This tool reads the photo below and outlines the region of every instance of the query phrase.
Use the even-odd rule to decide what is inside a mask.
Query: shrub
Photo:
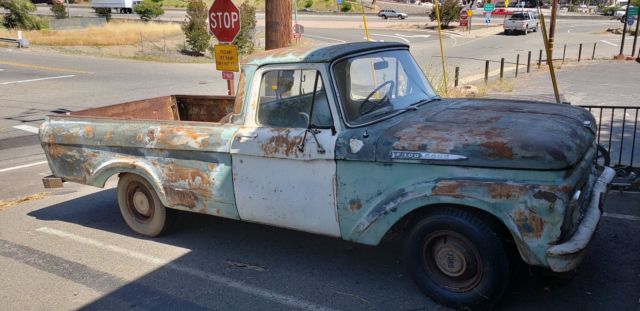
[[[149,0],[144,0],[143,2],[134,7],[135,13],[139,15],[141,20],[147,22],[154,18],[164,14],[164,10],[161,8],[162,4],[163,3]]]
[[[187,15],[187,23],[181,26],[185,35],[190,51],[199,54],[201,54],[209,47],[210,37],[208,30],[207,22],[208,8],[203,0],[189,0],[186,13]]]
[[[253,39],[257,22],[256,17],[256,8],[247,1],[246,1],[240,6],[241,20],[241,29],[239,34],[236,38],[233,43],[238,46],[239,53],[244,54],[251,54],[254,50],[254,43]]]
[[[98,17],[104,17],[108,23],[110,21],[112,16],[112,12],[111,8],[94,8],[95,12]]]
[[[63,3],[56,1],[54,1],[50,9],[54,15],[56,19],[63,19],[67,17],[67,12],[66,7]]]
[[[313,5],[313,0],[306,0],[304,6],[306,8],[311,8]]]
[[[350,2],[344,1],[341,6],[340,9],[342,12],[348,12],[352,10],[352,4]]]
[[[460,21],[460,12],[463,7],[459,3],[457,0],[445,0],[443,4],[439,8],[440,12],[440,16],[442,28],[448,28],[450,22],[455,21]],[[429,16],[432,21],[436,20],[436,12],[434,7],[434,9]]]
[[[0,0],[0,8],[3,8],[9,11],[4,17],[2,21],[4,27],[9,28],[18,28],[26,30],[38,30],[48,28],[48,21],[45,20],[36,16],[29,14],[37,9],[29,0]]]

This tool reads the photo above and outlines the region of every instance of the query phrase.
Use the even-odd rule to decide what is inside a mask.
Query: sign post
[[[462,9],[460,15],[460,27],[468,27],[468,17],[467,9]]]
[[[485,12],[485,21],[487,28],[488,28],[491,22],[491,14],[495,9],[495,4],[489,3],[485,3],[483,7],[483,11]]]
[[[241,25],[240,16],[240,12],[237,6],[230,0],[215,0],[209,10],[209,31],[216,37],[220,44],[214,46],[214,51],[216,63],[216,69],[222,72],[223,79],[227,80],[228,90],[228,95],[235,96],[234,79],[234,73],[239,71],[238,51],[237,46],[231,44],[240,32]]]

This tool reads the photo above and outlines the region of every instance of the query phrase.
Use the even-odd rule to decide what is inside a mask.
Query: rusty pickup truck
[[[62,116],[49,116],[40,128],[40,139],[53,174],[44,181],[51,187],[66,181],[102,187],[111,176],[118,175],[117,199],[124,222],[141,235],[155,236],[166,230],[177,209],[310,232],[376,246],[390,230],[404,229],[404,263],[420,290],[438,302],[460,308],[472,308],[494,304],[505,291],[514,257],[529,264],[560,272],[573,270],[581,260],[601,218],[603,201],[613,176],[612,169],[598,165],[594,117],[586,110],[573,106],[539,102],[483,99],[442,99],[437,96],[410,53],[407,44],[360,42],[321,47],[270,50],[243,61],[237,96],[167,96],[75,112]]]

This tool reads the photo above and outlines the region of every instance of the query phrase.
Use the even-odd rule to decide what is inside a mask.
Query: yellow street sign
[[[474,10],[470,9],[466,11],[468,12],[467,13],[469,17],[473,16],[473,11]]]
[[[508,8],[509,6],[509,0],[505,0],[505,8]]]
[[[223,44],[221,45],[215,45],[214,49],[216,64],[216,69],[220,71],[238,72],[239,70],[238,50],[236,45],[231,45]]]

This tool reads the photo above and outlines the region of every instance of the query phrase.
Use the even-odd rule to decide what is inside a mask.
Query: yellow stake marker
[[[557,83],[553,62],[552,53],[551,51],[545,24],[544,17],[539,6],[538,8],[538,13],[539,13],[542,32],[547,58],[553,87],[556,101],[558,104],[561,103]]]
[[[437,25],[439,36],[440,46],[441,52],[441,56],[443,71],[443,75],[444,79],[443,83],[444,87],[444,91],[445,97],[449,95],[447,90],[448,84],[446,68],[444,50],[443,42],[442,37],[441,24],[438,1],[436,0],[434,3],[436,14],[437,21]]]

